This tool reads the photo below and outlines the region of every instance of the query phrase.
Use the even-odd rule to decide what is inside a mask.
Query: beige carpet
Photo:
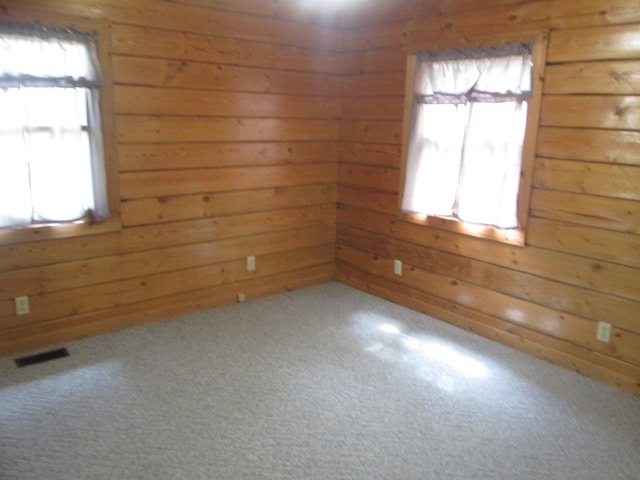
[[[398,306],[337,283],[331,283],[68,344],[70,357],[18,369],[11,358],[0,359],[0,479],[550,479],[603,480],[640,478],[640,399]]]

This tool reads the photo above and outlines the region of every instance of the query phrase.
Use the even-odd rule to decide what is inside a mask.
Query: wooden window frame
[[[100,92],[100,116],[102,126],[104,165],[107,182],[107,195],[110,214],[110,218],[97,222],[83,221],[28,225],[23,227],[9,227],[0,229],[0,245],[5,245],[44,240],[100,234],[119,231],[122,229],[119,192],[117,181],[118,177],[113,81],[110,46],[111,39],[109,23],[105,20],[84,19],[70,18],[58,15],[49,15],[35,18],[28,12],[19,12],[9,19],[21,24],[39,26],[44,25],[59,28],[90,32],[94,32],[97,37],[97,51],[103,82]]]
[[[416,49],[407,56],[405,88],[400,180],[398,206],[400,219],[425,226],[447,230],[462,234],[517,246],[525,246],[532,185],[532,179],[535,160],[540,111],[543,93],[548,34],[544,32],[536,35],[513,39],[512,37],[503,42],[482,41],[473,47],[498,46],[516,41],[523,42],[533,42],[532,95],[528,102],[526,126],[523,144],[521,169],[517,203],[518,228],[503,228],[487,225],[469,224],[452,217],[430,216],[408,213],[400,211],[400,204],[404,190],[410,130],[414,75],[417,62],[417,51],[431,50],[428,48]],[[459,48],[459,46],[440,45],[438,50],[446,50],[450,48]]]

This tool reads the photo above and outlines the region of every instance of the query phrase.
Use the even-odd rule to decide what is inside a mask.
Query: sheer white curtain
[[[527,100],[531,93],[531,46],[518,44],[497,48],[479,49],[419,55],[414,80],[414,95],[402,204],[403,211],[431,215],[453,217],[466,222],[509,228],[518,227],[517,200],[523,139],[526,122]]]
[[[74,221],[84,217],[90,212],[98,218],[107,218],[108,211],[99,109],[99,89],[101,78],[93,36],[88,34],[3,25],[0,24],[0,228],[43,223]]]

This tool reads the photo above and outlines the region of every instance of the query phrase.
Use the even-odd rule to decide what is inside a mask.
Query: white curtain
[[[35,223],[67,222],[84,218],[90,210],[96,218],[105,218],[109,215],[107,201],[99,108],[99,89],[101,78],[93,35],[71,32],[0,25],[0,228],[27,225]]]
[[[421,55],[418,59],[414,81],[414,94],[402,205],[403,211],[431,215],[453,217],[466,222],[509,228],[517,227],[517,198],[528,98],[531,92],[531,59],[530,46],[517,44],[494,49],[480,49]]]

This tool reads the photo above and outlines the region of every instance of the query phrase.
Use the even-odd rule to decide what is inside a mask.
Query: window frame
[[[46,223],[4,228],[0,229],[0,246],[42,240],[84,236],[120,231],[122,228],[120,210],[120,203],[117,179],[118,171],[117,167],[113,76],[111,63],[110,38],[110,27],[107,21],[102,19],[73,19],[63,16],[54,15],[36,18],[28,12],[16,12],[8,21],[36,28],[48,27],[74,30],[84,32],[93,32],[96,36],[96,46],[103,82],[100,91],[100,99],[99,103],[102,132],[104,166],[107,184],[107,198],[110,214],[109,218],[101,221],[93,222],[86,220],[56,223]]]
[[[544,73],[548,40],[548,32],[544,32],[534,35],[505,39],[499,42],[489,40],[476,44],[472,47],[455,45],[438,45],[437,49],[424,48],[416,49],[407,55],[404,101],[400,178],[398,201],[398,215],[401,220],[426,226],[450,231],[461,234],[517,246],[525,246],[528,220],[540,114],[544,83]],[[460,48],[481,48],[487,46],[497,47],[514,42],[533,42],[532,62],[532,95],[528,100],[528,104],[525,134],[523,141],[522,157],[517,205],[518,228],[502,228],[490,225],[469,224],[452,217],[430,216],[400,211],[405,182],[409,142],[415,71],[417,63],[417,51],[436,51]]]

